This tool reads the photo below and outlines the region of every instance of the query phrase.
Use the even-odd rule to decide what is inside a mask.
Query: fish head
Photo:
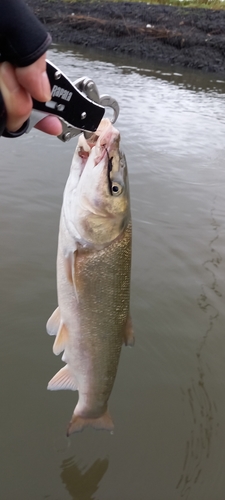
[[[117,129],[113,126],[109,120],[103,119],[96,133],[87,142],[83,135],[79,140],[75,153],[70,175],[75,175],[76,179],[76,187],[70,191],[70,199],[66,201],[70,206],[70,210],[69,219],[73,221],[74,235],[79,234],[82,245],[93,246],[103,246],[108,244],[120,236],[127,226],[130,219],[130,211],[129,188],[127,165],[125,156],[120,149],[120,135]],[[79,179],[78,173],[80,168]]]

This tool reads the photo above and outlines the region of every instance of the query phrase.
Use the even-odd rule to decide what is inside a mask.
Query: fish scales
[[[79,251],[75,262],[76,272],[75,271],[78,302],[78,307],[80,311],[80,331],[84,332],[82,336],[80,347],[81,349],[85,348],[89,351],[93,361],[93,370],[99,371],[98,385],[99,389],[103,377],[110,373],[110,378],[114,380],[116,373],[119,358],[118,354],[124,341],[125,329],[129,311],[131,248],[131,222],[121,237],[103,250],[86,252]],[[110,386],[107,392],[111,392]],[[94,336],[95,342],[92,341]]]
[[[122,236],[104,249],[99,251],[91,250],[78,250],[75,262],[75,280],[79,304],[83,311],[82,318],[83,328],[87,327],[90,320],[96,324],[96,328],[106,329],[110,322],[111,325],[114,329],[118,327],[122,328],[126,321],[129,309],[130,285],[131,249],[131,221]]]

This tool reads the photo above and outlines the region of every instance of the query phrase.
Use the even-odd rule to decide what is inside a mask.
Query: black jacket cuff
[[[25,4],[23,0],[0,0],[0,62],[7,61],[16,66],[23,67],[32,64],[44,54],[50,45],[52,40],[50,35],[45,29],[45,28],[32,12],[29,7]]]

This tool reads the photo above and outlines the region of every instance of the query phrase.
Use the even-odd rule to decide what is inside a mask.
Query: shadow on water
[[[212,390],[208,389],[206,379],[208,374],[210,374],[210,368],[204,356],[208,338],[213,332],[214,325],[219,316],[219,312],[210,302],[210,294],[211,290],[217,297],[222,297],[217,281],[215,271],[222,261],[222,257],[215,248],[215,243],[219,238],[219,229],[220,225],[215,218],[215,208],[216,198],[214,198],[213,205],[211,212],[211,225],[215,236],[209,241],[210,257],[201,264],[210,278],[210,284],[201,284],[201,293],[198,299],[198,305],[203,312],[207,315],[207,329],[200,343],[196,352],[196,356],[197,380],[192,379],[191,383],[187,390],[182,389],[183,400],[188,404],[191,411],[191,417],[192,427],[190,431],[190,435],[186,442],[183,465],[183,469],[176,488],[180,490],[181,498],[188,499],[193,488],[202,476],[205,461],[209,458],[213,439],[216,434],[219,425],[218,421],[216,404],[212,395]]]
[[[77,465],[74,460],[74,457],[72,457],[63,460],[61,466],[62,471],[60,475],[62,482],[65,486],[70,495],[73,500],[94,500],[94,495],[97,491],[100,483],[102,479],[108,468],[109,463],[107,459],[98,459],[88,468],[84,466],[82,467]]]

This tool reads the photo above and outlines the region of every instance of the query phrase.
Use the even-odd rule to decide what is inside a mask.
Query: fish
[[[88,140],[81,134],[75,151],[69,175],[64,192],[59,229],[57,263],[57,286],[58,306],[49,319],[46,326],[48,334],[56,336],[52,351],[56,355],[63,353],[62,360],[65,364],[48,383],[48,390],[78,390],[78,400],[67,429],[67,436],[75,432],[81,431],[88,426],[101,430],[113,431],[114,424],[108,409],[108,401],[115,381],[122,345],[134,346],[134,336],[130,312],[130,288],[132,229],[128,172],[126,158],[120,147],[120,133],[112,124],[109,119],[104,118],[96,131]]]

